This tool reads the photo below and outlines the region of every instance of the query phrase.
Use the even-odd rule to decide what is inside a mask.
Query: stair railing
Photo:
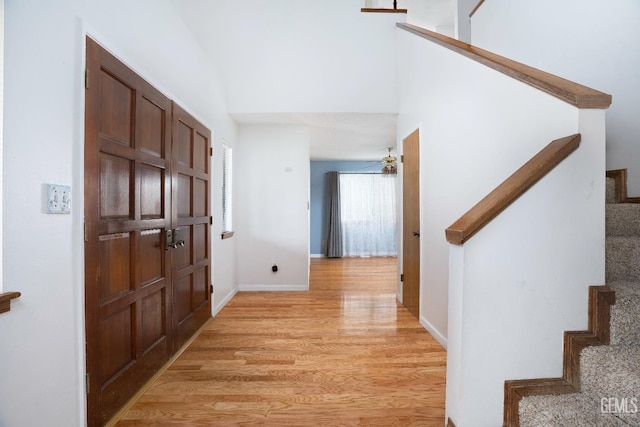
[[[456,221],[445,231],[447,241],[457,245],[461,245],[473,236],[541,179],[579,147],[582,135],[576,134],[552,141],[544,148]]]
[[[21,292],[8,292],[4,293],[0,293],[0,313],[2,313],[10,311],[10,308],[11,300],[18,298],[21,296]]]
[[[471,11],[469,15],[469,18],[471,18],[482,5],[483,4],[485,0],[480,0],[476,5]]]

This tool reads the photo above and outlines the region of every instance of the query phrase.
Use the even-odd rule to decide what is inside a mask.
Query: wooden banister
[[[400,9],[394,8],[396,9],[384,8],[361,8],[361,12],[366,13],[396,13],[405,14],[407,13],[407,9]]]
[[[393,0],[393,7],[392,9],[386,8],[361,8],[361,12],[380,13],[402,13],[406,14],[407,13],[407,9],[398,9],[397,4],[397,0]]]
[[[470,18],[475,14],[477,10],[481,7],[485,0],[480,0],[472,10],[469,15]]]
[[[606,109],[611,105],[611,95],[598,91],[540,70],[517,62],[452,38],[443,35],[414,25],[403,23],[396,23],[397,27],[417,35],[465,56],[493,69],[538,89],[579,108],[589,108]]]
[[[10,311],[10,304],[12,299],[18,298],[22,295],[21,294],[20,292],[6,292],[8,293],[4,293],[0,294],[0,313],[2,313]]]
[[[563,138],[554,140],[509,177],[484,198],[450,226],[446,231],[447,241],[460,246],[479,231],[555,167],[579,147],[582,135],[576,134]]]

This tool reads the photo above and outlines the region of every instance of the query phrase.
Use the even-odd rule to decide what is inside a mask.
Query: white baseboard
[[[447,349],[447,338],[439,331],[428,321],[422,316],[420,316],[420,322],[423,327],[431,334],[436,341],[442,345],[445,350]]]
[[[309,291],[309,285],[292,285],[270,284],[240,284],[239,291]]]
[[[214,308],[213,317],[215,317],[237,293],[238,292],[238,288],[234,288],[227,296],[223,298],[223,300],[216,304],[215,304]]]
[[[326,258],[326,255],[322,254],[310,254],[310,258]]]

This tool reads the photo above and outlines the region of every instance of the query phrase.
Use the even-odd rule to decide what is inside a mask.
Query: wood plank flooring
[[[445,374],[446,352],[404,307],[396,303],[396,258],[391,258],[312,259],[309,292],[240,292],[208,325],[189,347],[120,418],[116,426],[444,426]]]

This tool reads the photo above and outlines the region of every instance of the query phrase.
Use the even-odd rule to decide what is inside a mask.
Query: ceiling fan
[[[383,167],[381,171],[383,174],[397,174],[397,157],[391,155],[392,147],[387,147],[388,153],[382,160]]]

